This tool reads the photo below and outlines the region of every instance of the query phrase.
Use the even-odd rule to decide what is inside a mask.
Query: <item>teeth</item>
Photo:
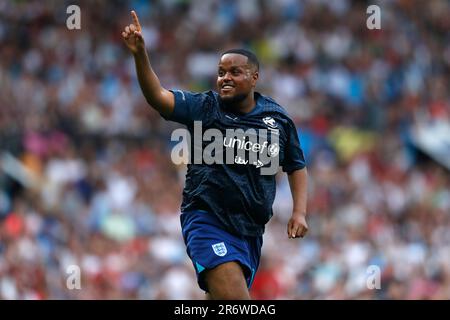
[[[226,85],[221,88],[232,88],[232,86],[228,85]]]

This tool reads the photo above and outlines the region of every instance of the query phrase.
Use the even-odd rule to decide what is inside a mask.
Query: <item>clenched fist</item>
[[[287,228],[288,237],[292,239],[300,237],[303,238],[306,234],[308,230],[308,226],[306,222],[306,216],[302,214],[298,214],[294,213],[290,219],[288,223]]]

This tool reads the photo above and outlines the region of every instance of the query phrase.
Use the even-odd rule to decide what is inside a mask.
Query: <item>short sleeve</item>
[[[302,169],[306,166],[306,162],[304,156],[303,149],[302,151],[296,128],[291,119],[286,126],[287,142],[286,141],[285,152],[284,160],[282,166],[283,171],[289,174],[296,170]]]
[[[171,121],[177,122],[188,126],[192,124],[195,120],[201,120],[206,101],[210,97],[205,93],[193,93],[188,91],[178,90],[170,90],[174,95],[175,100],[175,104],[174,109],[171,115],[167,116],[161,115],[164,119]]]

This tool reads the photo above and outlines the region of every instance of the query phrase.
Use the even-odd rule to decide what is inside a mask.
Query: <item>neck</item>
[[[254,96],[254,92],[252,91],[244,100],[234,103],[230,104],[230,106],[234,111],[245,114],[251,112],[256,105],[256,102]]]

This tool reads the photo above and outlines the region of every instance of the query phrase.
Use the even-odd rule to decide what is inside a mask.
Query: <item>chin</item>
[[[230,101],[234,100],[235,96],[236,95],[231,95],[221,94],[219,95],[222,100],[222,101],[227,102],[225,101]]]
[[[233,104],[238,103],[246,99],[247,95],[243,94],[233,95],[220,95],[219,93],[219,96],[222,102],[226,104]]]

